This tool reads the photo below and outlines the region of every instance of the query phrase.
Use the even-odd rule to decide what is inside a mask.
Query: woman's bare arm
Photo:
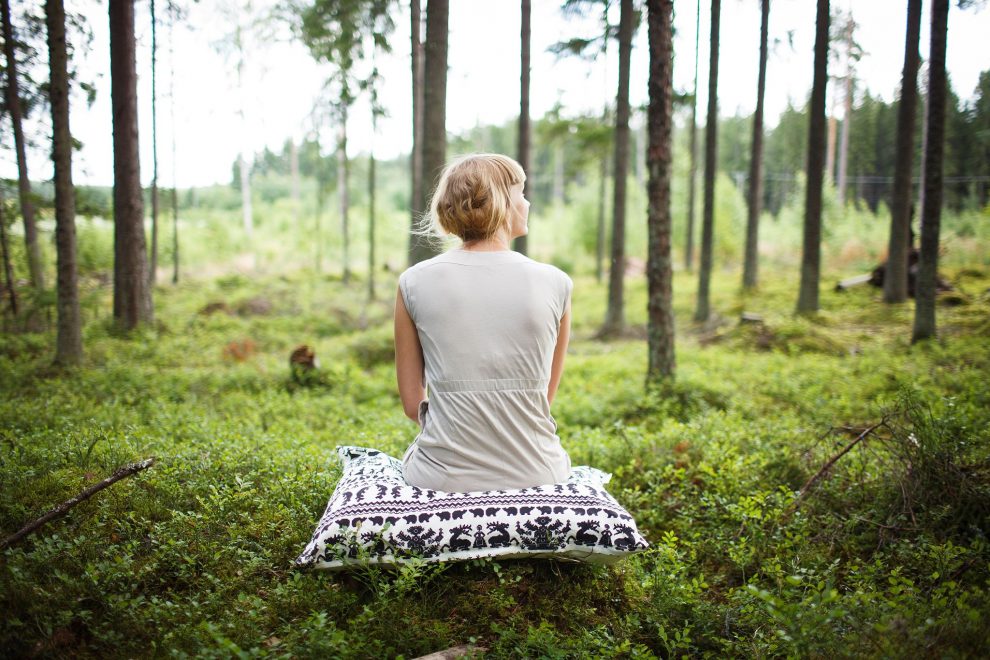
[[[422,351],[415,325],[404,304],[401,292],[397,292],[394,316],[395,361],[398,387],[405,415],[417,423],[419,403],[426,398],[424,363]]]
[[[571,312],[569,302],[568,307],[561,318],[557,341],[554,351],[547,396],[549,402],[552,403],[558,388],[561,379],[565,357],[569,341],[571,318]]]

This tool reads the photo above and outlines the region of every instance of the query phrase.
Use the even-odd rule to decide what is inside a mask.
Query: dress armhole
[[[409,290],[409,284],[407,275],[408,271],[401,274],[398,280],[398,285],[404,306],[411,319],[415,322],[415,313],[411,298],[411,293]]]
[[[564,293],[560,317],[561,319],[571,308],[571,300],[573,288],[573,280],[564,272],[563,277]]]

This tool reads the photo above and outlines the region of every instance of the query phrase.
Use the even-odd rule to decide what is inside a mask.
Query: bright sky
[[[267,146],[278,150],[288,136],[299,138],[313,131],[312,107],[328,70],[316,64],[301,43],[272,41],[253,45],[245,72],[245,121],[238,120],[235,66],[218,54],[212,45],[230,30],[231,22],[218,14],[216,0],[190,5],[187,20],[174,29],[176,180],[178,187],[228,182],[239,148],[250,154]],[[519,100],[519,0],[451,0],[449,22],[447,129],[456,133],[480,124],[502,123],[517,116]],[[532,18],[531,115],[538,118],[560,100],[567,114],[599,111],[605,100],[614,100],[617,77],[617,43],[594,63],[571,57],[557,60],[546,48],[567,37],[591,35],[599,27],[597,18],[562,18],[557,0],[533,0]],[[92,51],[79,65],[82,77],[96,81],[99,96],[91,109],[75,96],[71,122],[73,135],[85,145],[73,163],[76,183],[112,185],[112,158],[108,30],[105,4],[94,0],[68,0],[68,9],[86,14],[94,34]],[[814,0],[774,0],[770,18],[770,53],[766,99],[768,123],[772,126],[789,101],[803,104],[811,84],[815,14]],[[360,99],[351,112],[348,150],[352,156],[373,147],[379,157],[390,158],[411,149],[411,124],[408,3],[403,2],[391,40],[395,52],[378,60],[385,82],[381,99],[389,113],[373,137],[367,103]],[[864,87],[890,101],[900,84],[906,2],[891,0],[832,0],[832,7],[851,11],[860,26],[856,37],[866,53],[857,70]],[[760,18],[757,0],[726,0],[722,2],[719,75],[720,114],[751,113],[755,103]],[[955,91],[964,99],[971,98],[980,71],[990,68],[986,39],[990,32],[990,9],[962,11],[953,6],[949,23],[948,67]],[[151,129],[150,20],[148,2],[137,3],[139,89],[142,180],[151,183]],[[172,184],[168,33],[164,24],[159,31],[158,107],[160,180],[165,187]],[[675,21],[675,89],[690,92],[694,73],[695,2],[677,2]],[[637,33],[633,51],[631,97],[633,106],[647,103],[647,39],[644,21]],[[698,117],[703,117],[707,85],[708,2],[702,2]],[[51,166],[43,149],[31,157],[33,179],[50,176]],[[924,3],[921,55],[927,57],[929,2]],[[334,126],[322,128],[324,148],[332,150]],[[10,161],[0,164],[4,176],[16,176]],[[163,21],[165,0],[157,2]],[[617,1],[612,21],[618,22]]]

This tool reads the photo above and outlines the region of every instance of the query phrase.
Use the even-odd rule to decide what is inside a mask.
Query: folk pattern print
[[[587,465],[573,468],[567,482],[522,489],[452,493],[418,488],[404,483],[400,461],[377,450],[349,446],[336,449],[343,464],[343,473],[310,542],[296,561],[296,566],[326,569],[337,569],[356,564],[396,564],[412,560],[449,561],[485,557],[554,557],[608,564],[649,547],[631,515],[603,488],[611,476]]]

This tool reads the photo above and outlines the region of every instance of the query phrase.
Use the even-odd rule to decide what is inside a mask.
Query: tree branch
[[[789,508],[784,517],[788,516],[796,510],[812,487],[822,478],[838,460],[852,449],[876,429],[886,424],[886,417],[879,422],[866,428],[851,442],[826,462],[804,485],[799,492],[795,500]]]
[[[0,550],[4,550],[40,528],[48,522],[64,515],[72,508],[91,497],[96,493],[125,478],[150,467],[155,463],[155,458],[149,458],[139,462],[126,465],[116,470],[111,476],[81,492],[74,497],[57,506],[46,514],[25,526],[19,531],[5,539],[0,545]]]

